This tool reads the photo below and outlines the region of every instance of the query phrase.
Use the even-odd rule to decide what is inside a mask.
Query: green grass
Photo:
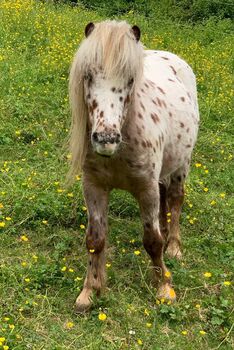
[[[111,195],[109,221],[110,227],[108,257],[108,283],[106,293],[99,299],[95,299],[94,308],[86,316],[77,316],[73,310],[74,301],[82,287],[86,270],[85,231],[80,225],[86,225],[87,219],[79,179],[71,189],[65,189],[64,184],[68,166],[66,143],[70,121],[67,91],[67,80],[70,63],[77,46],[83,37],[83,29],[88,22],[102,19],[98,13],[61,5],[56,7],[43,2],[19,1],[0,1],[0,197],[0,337],[6,338],[2,344],[13,350],[111,349],[233,349],[233,285],[225,285],[223,281],[232,281],[234,268],[233,259],[233,142],[232,89],[231,62],[233,42],[231,22],[227,20],[219,21],[211,20],[193,27],[158,18],[153,22],[131,12],[125,17],[131,24],[138,23],[142,31],[142,40],[146,47],[172,51],[187,60],[197,75],[201,116],[201,123],[199,139],[194,153],[190,176],[186,188],[186,199],[181,219],[183,243],[183,258],[181,262],[165,259],[173,274],[173,280],[178,299],[174,306],[156,302],[154,289],[151,283],[151,273],[150,262],[142,246],[142,230],[137,204],[127,193],[116,191]],[[106,312],[106,321],[99,321],[98,316],[100,311]],[[205,272],[211,272],[211,278],[204,277]],[[135,250],[141,250],[139,257],[134,254]]]

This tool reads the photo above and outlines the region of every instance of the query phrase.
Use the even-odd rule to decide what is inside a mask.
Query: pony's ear
[[[94,23],[91,22],[87,24],[85,28],[85,36],[88,37],[91,33],[95,27]]]
[[[141,34],[140,29],[138,26],[134,25],[132,28],[132,31],[136,39],[136,41],[139,41],[140,39]]]

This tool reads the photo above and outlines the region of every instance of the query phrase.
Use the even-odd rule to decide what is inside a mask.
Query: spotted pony
[[[199,118],[195,76],[188,64],[177,56],[169,52],[150,50],[145,50],[140,41],[140,29],[136,26],[132,27],[124,21],[105,21],[97,24],[89,23],[85,29],[85,38],[76,53],[71,67],[69,83],[70,100],[72,112],[71,138],[70,142],[72,157],[69,177],[73,178],[75,174],[83,173],[83,191],[88,210],[88,226],[86,234],[86,244],[88,252],[88,267],[83,289],[76,301],[76,309],[81,312],[87,310],[91,306],[93,289],[99,294],[105,283],[105,251],[108,226],[108,197],[111,190],[117,188],[130,192],[138,201],[144,229],[143,244],[152,261],[154,274],[158,283],[157,297],[174,301],[176,297],[172,284],[172,277],[164,262],[163,257],[165,250],[170,257],[181,258],[181,246],[179,221],[184,195],[184,183],[189,171],[191,156],[197,137]]]

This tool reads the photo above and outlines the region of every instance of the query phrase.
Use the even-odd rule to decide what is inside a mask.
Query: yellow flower
[[[85,211],[87,211],[87,208],[84,206],[82,206],[82,210]]]
[[[107,319],[107,315],[105,313],[101,313],[98,315],[98,319],[101,321],[105,321]]]
[[[170,271],[166,271],[164,275],[166,276],[164,277],[170,278],[171,276],[171,275]]]
[[[80,227],[81,229],[85,229],[85,225],[81,224]]]
[[[9,350],[9,346],[5,345],[3,346],[3,350]]]
[[[187,335],[188,334],[186,330],[185,330],[180,333],[183,335]]]
[[[215,199],[214,201],[213,199],[210,203],[211,205],[215,205],[216,203]]]
[[[196,163],[195,166],[196,167],[198,168],[202,166],[202,164],[200,163]]]
[[[47,223],[48,225],[48,221],[47,220],[43,220],[42,223],[46,225]]]
[[[27,266],[27,262],[23,261],[22,263],[21,261],[21,264],[23,267]]]
[[[210,172],[209,171],[207,168],[205,171],[206,174]]]
[[[28,241],[28,237],[25,235],[23,235],[20,237],[21,241],[27,242]]]
[[[144,312],[145,315],[148,316],[149,316],[150,313],[148,309],[145,309]]]
[[[11,217],[6,217],[6,219],[5,217],[6,221],[11,221],[12,220]]]
[[[205,272],[203,275],[205,276],[203,277],[209,278],[213,275],[209,272]]]
[[[25,278],[25,280],[24,278],[25,282],[29,283],[30,282],[30,278]]]
[[[9,328],[13,330],[15,327],[15,325],[13,324],[9,324]]]
[[[152,326],[152,323],[146,323],[146,327],[149,328],[153,327]]]
[[[71,273],[75,272],[73,271],[75,270],[71,268],[70,267],[68,271]]]
[[[169,294],[172,299],[174,299],[176,296],[175,292],[173,288],[170,288]]]
[[[82,279],[82,278],[77,276],[74,280],[75,281],[81,281]]]
[[[3,227],[1,228],[5,227],[5,222],[1,221],[0,222],[0,227]]]
[[[5,342],[6,338],[5,340],[5,337],[0,337],[0,342],[3,342],[1,343]]]
[[[200,309],[201,305],[200,304],[196,304],[195,307],[198,309]]]
[[[228,286],[232,285],[231,284],[231,281],[225,281],[224,280],[223,285]]]
[[[16,132],[15,130],[15,135],[19,136],[21,133],[21,131],[17,130]]]
[[[208,188],[206,186],[203,190],[204,192],[208,192]]]
[[[66,271],[67,269],[66,265],[65,267],[64,265],[61,269],[62,272]]]
[[[221,193],[220,196],[221,198],[225,198],[226,194],[225,193]]]
[[[168,212],[167,215],[169,218],[171,216],[171,212]]]
[[[89,251],[90,253],[94,253],[95,251],[95,249],[90,249]]]
[[[135,253],[134,254],[138,256],[139,255],[142,253],[138,250],[137,250],[133,252]]]
[[[138,339],[137,342],[139,345],[143,345],[143,343],[141,339]]]
[[[74,327],[74,323],[72,322],[67,322],[66,324],[66,328],[69,329],[73,328]]]
[[[4,207],[2,203],[0,203],[0,209],[2,209]]]
[[[81,179],[81,177],[77,175],[76,178],[77,181],[80,181]]]
[[[198,332],[202,335],[205,335],[207,333],[203,330],[201,330]]]
[[[71,198],[74,197],[73,193],[71,192],[72,193],[67,193],[67,196]]]
[[[110,263],[106,263],[106,267],[109,268],[111,267],[111,264]]]

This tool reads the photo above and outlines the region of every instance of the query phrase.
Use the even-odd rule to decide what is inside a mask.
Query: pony
[[[172,285],[172,276],[164,262],[164,251],[171,257],[181,258],[181,245],[179,221],[184,195],[184,185],[189,169],[192,153],[198,133],[199,117],[195,76],[189,65],[177,56],[169,52],[144,49],[140,39],[141,32],[138,26],[131,26],[125,21],[108,20],[98,23],[89,23],[85,29],[85,37],[77,51],[71,66],[69,81],[69,92],[72,117],[70,140],[71,156],[70,179],[82,172],[82,183],[84,196],[88,212],[88,224],[86,234],[86,245],[88,253],[88,262],[87,273],[82,291],[76,300],[76,308],[79,313],[89,309],[92,304],[92,294],[95,290],[98,296],[105,285],[105,251],[108,226],[108,197],[111,190],[117,188],[130,192],[138,202],[144,230],[143,244],[152,261],[154,274],[157,282],[157,297],[173,301],[177,298]]]

